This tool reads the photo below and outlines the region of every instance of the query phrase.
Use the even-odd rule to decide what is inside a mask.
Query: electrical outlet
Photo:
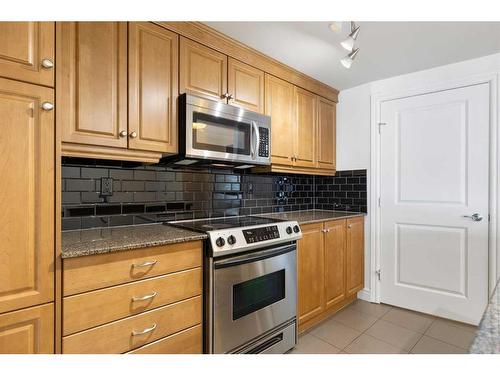
[[[101,177],[101,189],[100,196],[105,197],[114,195],[113,194],[113,179],[111,178],[107,178],[103,177],[102,179]]]

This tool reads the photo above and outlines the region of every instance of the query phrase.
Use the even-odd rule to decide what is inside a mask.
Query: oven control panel
[[[273,226],[261,227],[255,228],[242,230],[244,236],[247,243],[251,244],[252,243],[263,241],[267,241],[267,240],[280,238],[279,230],[277,225],[271,225]]]
[[[269,137],[269,128],[259,127],[259,145],[258,156],[268,158],[269,156],[269,146],[270,142]]]

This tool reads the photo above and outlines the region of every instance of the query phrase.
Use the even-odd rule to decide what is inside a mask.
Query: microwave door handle
[[[252,137],[253,135],[254,139],[252,151],[252,159],[254,159],[255,160],[257,156],[259,147],[260,139],[259,129],[257,124],[254,120],[250,123],[252,124],[253,132]]]

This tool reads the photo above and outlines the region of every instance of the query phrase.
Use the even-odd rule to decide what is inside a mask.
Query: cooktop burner
[[[283,221],[277,219],[249,216],[234,216],[236,217],[213,218],[207,219],[189,220],[169,222],[169,224],[191,230],[202,232],[206,232],[215,230],[219,230],[259,225],[265,225]]]

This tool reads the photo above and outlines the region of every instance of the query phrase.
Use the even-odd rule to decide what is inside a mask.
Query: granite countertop
[[[494,292],[479,326],[475,339],[470,349],[470,353],[477,354],[500,354],[500,281],[496,287]]]
[[[313,210],[295,211],[291,211],[285,212],[255,215],[253,216],[265,217],[283,220],[294,220],[301,224],[306,224],[318,222],[321,222],[339,219],[344,219],[354,217],[362,216],[366,216],[366,214],[362,213],[343,211]]]
[[[194,232],[167,225],[161,224],[151,224],[110,228],[102,228],[68,231],[62,232],[62,258],[69,258],[89,255],[100,254],[133,249],[206,239],[207,235],[203,233]]]

